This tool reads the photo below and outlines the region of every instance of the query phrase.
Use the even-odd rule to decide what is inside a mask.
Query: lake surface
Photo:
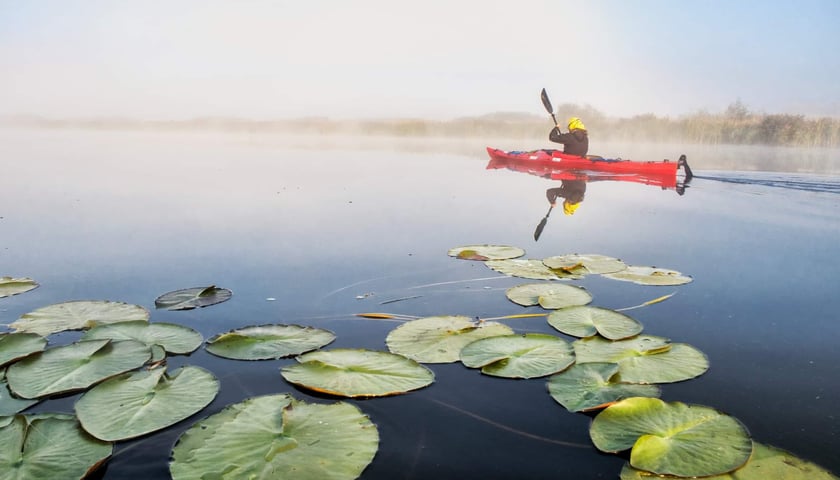
[[[626,312],[644,324],[645,333],[693,345],[709,356],[711,370],[697,379],[662,386],[662,399],[711,406],[739,418],[758,442],[774,445],[840,474],[840,289],[840,179],[830,176],[728,171],[696,154],[688,157],[697,176],[681,196],[671,189],[631,183],[591,182],[575,216],[553,212],[538,242],[532,236],[548,207],[544,192],[558,182],[507,170],[488,170],[483,145],[436,148],[413,140],[382,142],[307,138],[291,139],[230,135],[0,130],[0,275],[31,277],[41,284],[37,290],[0,300],[0,322],[5,324],[38,307],[71,300],[114,300],[142,305],[152,312],[151,320],[188,325],[208,337],[241,326],[289,322],[330,329],[338,338],[329,346],[386,350],[385,337],[399,322],[359,318],[355,313],[385,312],[419,316],[460,315],[485,318],[542,311],[508,302],[504,289],[533,281],[501,276],[479,262],[455,260],[446,251],[461,245],[490,243],[520,246],[533,259],[570,253],[596,253],[620,258],[629,264],[667,267],[693,276],[693,283],[677,287],[650,287],[590,276],[572,283],[588,288],[597,307],[623,308],[676,292],[665,302]],[[380,449],[362,479],[488,478],[616,478],[628,455],[599,454],[588,437],[591,415],[569,413],[548,395],[544,379],[512,380],[488,377],[457,364],[430,365],[437,378],[431,387],[395,397],[349,401],[363,410],[379,426]],[[287,392],[302,400],[333,402],[286,384],[278,369],[295,361],[242,362],[217,358],[202,350],[169,359],[170,368],[188,364],[208,367],[221,381],[221,393],[204,411],[160,433],[116,445],[115,453],[96,478],[168,478],[168,455],[177,437],[198,419],[251,396]],[[175,312],[154,310],[154,299],[167,291],[213,284],[234,291],[232,300],[208,308]],[[539,317],[503,321],[519,332],[558,333]],[[28,411],[71,411],[75,395],[45,401]],[[737,149],[746,164],[758,164],[766,149]],[[629,153],[623,157],[645,159],[676,158],[681,152],[670,147],[647,158]],[[499,148],[551,147],[547,143],[521,145],[499,141]],[[52,344],[71,341],[79,335],[66,332],[50,339]]]

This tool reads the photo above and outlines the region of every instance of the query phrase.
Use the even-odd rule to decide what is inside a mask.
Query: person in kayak
[[[552,208],[556,206],[558,196],[563,199],[563,211],[565,215],[573,215],[581,203],[584,199],[586,188],[586,182],[582,180],[562,180],[561,187],[546,189],[546,196]]]
[[[577,117],[571,117],[568,122],[569,133],[562,133],[559,123],[552,129],[549,136],[549,140],[553,142],[563,144],[564,148],[563,153],[585,157],[588,152],[588,133],[581,119]]]

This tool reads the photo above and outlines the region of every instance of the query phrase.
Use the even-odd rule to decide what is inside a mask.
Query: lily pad
[[[75,411],[84,429],[97,438],[108,441],[119,441],[144,435],[168,427],[200,411],[214,399],[219,390],[219,382],[211,372],[197,366],[185,366],[168,375],[164,367],[121,374],[101,383],[85,393],[75,404]]]
[[[40,335],[32,333],[11,333],[9,334],[0,334],[0,367],[12,362],[43,350],[47,344],[47,340]]]
[[[607,362],[619,364],[619,381],[629,383],[665,383],[678,382],[696,377],[706,372],[709,367],[708,359],[703,353],[690,345],[679,343],[670,343],[667,338],[645,335],[640,335],[629,339],[612,341],[597,337],[593,337],[577,340],[573,343],[578,363]]]
[[[5,376],[5,370],[0,370],[0,417],[13,415],[26,409],[39,402],[39,400],[23,399],[17,397],[13,395],[8,386]]]
[[[743,466],[732,472],[705,477],[702,480],[838,480],[837,476],[814,464],[806,461],[778,448],[756,442],[753,442],[753,452],[748,462]],[[662,479],[657,475],[636,469],[626,463],[619,475],[621,480],[631,480]]]
[[[463,364],[471,368],[481,368],[482,373],[494,376],[510,378],[535,378],[553,374],[569,367],[574,361],[574,352],[572,346],[564,340],[552,335],[532,333],[528,334],[499,336],[481,339],[467,345],[461,350],[460,357]]]
[[[732,471],[744,465],[750,457],[753,446],[747,429],[736,419],[708,407],[674,402],[667,403],[657,398],[634,397],[623,400],[608,407],[597,415],[590,426],[590,436],[597,449],[606,452],[618,452],[632,448],[630,456],[630,464],[638,469],[662,475],[672,475],[688,477],[716,475]]]
[[[621,383],[615,380],[620,367],[613,363],[583,363],[574,365],[566,370],[551,376],[547,383],[550,395],[559,403],[571,412],[584,412],[603,408],[624,398],[637,397],[660,397],[660,391],[659,386]]]
[[[582,267],[587,273],[594,274],[602,274],[619,272],[626,269],[627,265],[622,261],[615,258],[597,254],[570,254],[568,255],[554,256],[543,259],[543,262],[548,268],[564,270],[569,269],[578,272],[577,267]]]
[[[640,266],[628,266],[626,270],[613,273],[604,274],[603,276],[612,279],[631,282],[642,285],[661,286],[670,286],[686,284],[691,282],[692,278],[677,271],[663,268]]]
[[[330,331],[318,328],[295,325],[261,325],[241,328],[215,336],[207,341],[206,350],[215,355],[226,358],[241,360],[258,360],[275,359],[297,355],[320,348],[334,341],[335,335]]]
[[[88,329],[101,324],[114,323],[128,321],[149,321],[149,312],[141,306],[121,302],[103,301],[73,301],[46,306],[25,314],[9,326],[17,331],[30,332],[45,336],[62,331]]]
[[[461,259],[485,261],[490,260],[500,260],[517,258],[525,255],[525,251],[518,247],[502,245],[470,245],[453,248],[448,251],[448,255],[454,257]]]
[[[229,300],[232,296],[232,292],[227,289],[217,287],[213,285],[205,287],[198,287],[185,289],[169,292],[159,297],[155,300],[155,305],[157,309],[176,310],[186,310],[214,305]]]
[[[149,359],[151,354],[148,346],[140,342],[129,340],[121,341],[101,340],[79,341],[66,346],[49,348],[43,352],[27,357],[7,367],[7,380],[10,388],[17,396],[30,399],[87,388],[96,383],[112,376],[141,367]]]
[[[109,339],[116,340],[134,340],[144,343],[149,346],[159,345],[167,352],[174,354],[185,354],[195,351],[203,341],[202,335],[191,328],[177,324],[157,322],[151,323],[144,321],[131,321],[112,324],[99,325],[86,332],[81,340]]]
[[[9,422],[0,428],[0,479],[81,479],[94,470],[112,454],[112,444],[100,441],[83,431],[74,417],[67,415],[16,415],[9,418]]]
[[[643,329],[642,325],[634,319],[628,316],[612,310],[598,307],[584,306],[574,306],[560,309],[550,313],[547,320],[552,327],[565,334],[577,337],[588,337],[598,334],[610,340],[617,340],[631,337],[640,333]]]
[[[288,395],[271,395],[252,398],[227,407],[220,412],[196,423],[182,434],[172,451],[170,469],[173,480],[204,480],[212,478],[287,478],[333,480],[349,480],[358,478],[373,459],[378,448],[379,436],[376,426],[354,405],[342,402],[327,405],[308,403],[294,399]]]
[[[551,283],[533,283],[520,285],[507,289],[506,294],[507,298],[513,302],[523,306],[533,306],[538,304],[547,309],[555,309],[573,306],[586,305],[592,301],[592,297],[590,293],[581,287],[571,285]]]
[[[583,275],[565,272],[559,269],[555,270],[550,268],[543,264],[542,260],[530,259],[509,259],[507,260],[492,260],[485,262],[488,267],[497,272],[506,275],[521,278],[540,280],[580,279]]]
[[[399,394],[425,387],[434,382],[434,375],[432,371],[415,361],[400,355],[386,352],[358,349],[334,349],[336,350],[311,352],[298,357],[299,364],[285,367],[281,370],[283,377],[291,383],[315,391],[346,397],[375,397]]]
[[[450,363],[459,361],[461,349],[468,344],[479,339],[488,337],[514,334],[513,330],[506,325],[497,322],[485,321],[475,321],[465,316],[433,316],[410,321],[403,324],[391,331],[386,338],[386,343],[390,351],[423,363]]]
[[[0,298],[11,296],[27,292],[38,287],[38,283],[30,278],[23,277],[21,278],[15,278],[7,276],[0,277]]]

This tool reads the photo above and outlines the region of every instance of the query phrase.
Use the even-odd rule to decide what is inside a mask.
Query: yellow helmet
[[[571,117],[568,121],[568,127],[570,131],[575,129],[586,130],[586,129],[583,123],[580,118],[576,117]]]
[[[563,202],[563,210],[565,215],[573,215],[579,206],[581,202],[573,203],[571,203],[567,200]]]

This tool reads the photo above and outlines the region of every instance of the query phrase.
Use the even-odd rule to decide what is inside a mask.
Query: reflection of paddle
[[[537,242],[546,224],[550,214],[554,207],[552,205],[546,214],[540,222],[536,228],[534,235],[534,240]]]
[[[549,99],[544,87],[541,92],[541,96],[542,102],[546,110],[551,116],[553,120],[555,125],[557,125],[557,121],[554,114],[552,105]]]

